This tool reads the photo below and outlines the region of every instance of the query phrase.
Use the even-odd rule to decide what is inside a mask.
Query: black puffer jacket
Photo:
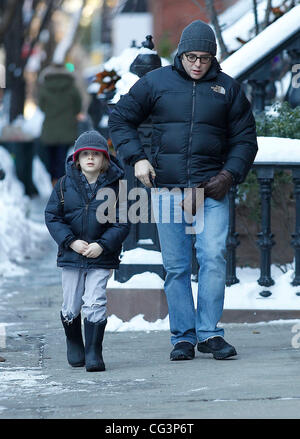
[[[60,180],[53,190],[45,210],[45,221],[51,235],[58,245],[58,250],[57,265],[60,267],[83,268],[118,268],[119,264],[119,257],[121,250],[122,244],[129,232],[129,223],[118,222],[119,214],[119,203],[117,203],[116,222],[113,223],[109,222],[102,224],[97,220],[97,209],[104,201],[97,198],[97,191],[102,188],[112,188],[116,195],[116,199],[118,199],[119,187],[119,180],[124,177],[124,172],[118,160],[111,155],[111,164],[107,172],[98,178],[97,187],[91,199],[89,199],[79,171],[75,167],[70,156],[67,162],[66,176],[62,186],[64,198],[64,207],[62,208],[60,201]],[[77,239],[85,240],[89,243],[96,242],[103,247],[104,250],[98,258],[88,258],[72,250],[69,246],[70,243]]]
[[[150,115],[153,127],[152,142],[152,163],[156,172],[156,184],[160,186],[173,187],[190,187],[215,175],[223,168],[232,173],[237,184],[243,182],[254,160],[257,150],[255,122],[249,103],[240,87],[239,83],[221,71],[219,64],[215,58],[210,69],[204,77],[195,81],[187,75],[179,58],[176,56],[174,66],[167,66],[151,71],[137,81],[127,94],[121,98],[110,115],[109,122],[110,133],[114,146],[125,162],[132,165],[139,160],[147,158],[138,136],[137,127]]]

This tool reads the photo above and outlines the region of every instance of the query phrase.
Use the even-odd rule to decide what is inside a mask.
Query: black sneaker
[[[190,360],[194,359],[195,355],[194,346],[191,342],[179,342],[175,344],[174,349],[171,351],[170,356],[170,360],[173,361],[186,360]]]
[[[237,355],[237,353],[234,347],[226,342],[223,337],[219,336],[215,336],[208,339],[203,342],[199,342],[197,346],[198,351],[204,353],[212,353],[214,358],[218,360],[220,360],[231,357]]]

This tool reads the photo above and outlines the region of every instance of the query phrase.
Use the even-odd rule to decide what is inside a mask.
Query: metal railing
[[[257,244],[260,250],[260,276],[257,281],[259,285],[266,287],[272,286],[275,282],[271,275],[271,256],[272,248],[275,243],[272,232],[271,223],[271,206],[272,186],[275,171],[289,169],[292,171],[292,175],[294,187],[295,205],[296,212],[295,227],[290,244],[294,248],[295,260],[295,274],[291,285],[296,286],[300,286],[300,163],[270,163],[262,164],[253,164],[253,169],[256,170],[258,180],[260,188],[261,210],[261,230],[258,234]],[[239,244],[238,235],[236,232],[235,205],[237,186],[231,188],[229,195],[230,201],[230,206],[229,229],[227,241],[227,262],[226,285],[230,286],[240,281],[236,275],[236,250]]]

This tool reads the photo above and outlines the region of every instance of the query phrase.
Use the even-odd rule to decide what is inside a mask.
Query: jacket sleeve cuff
[[[102,247],[104,252],[106,252],[110,250],[104,245],[102,240],[100,239],[93,241],[95,242],[100,246]]]
[[[232,178],[232,183],[233,185],[237,184],[236,181],[237,183],[237,178],[235,172],[229,169],[223,168],[222,171],[226,171],[229,172]]]
[[[148,160],[148,157],[145,155],[139,155],[141,156],[136,157],[138,156],[133,157],[130,161],[130,165],[132,166],[136,165],[134,164],[141,160],[146,160],[144,159]]]
[[[233,184],[240,184],[244,179],[243,177],[245,164],[239,159],[229,159],[227,163],[223,166],[223,170],[225,170],[231,173],[233,177]],[[236,169],[240,169],[241,172],[240,172]]]
[[[73,236],[68,236],[70,237],[67,237],[64,241],[62,245],[66,248],[68,248],[72,242],[73,242],[77,239]]]

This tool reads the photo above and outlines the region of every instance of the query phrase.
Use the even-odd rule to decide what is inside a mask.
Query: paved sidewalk
[[[259,324],[224,323],[226,339],[236,347],[239,356],[223,361],[216,361],[209,355],[197,353],[194,361],[170,362],[169,355],[171,348],[168,331],[134,332],[106,332],[104,340],[104,358],[107,368],[105,372],[87,373],[84,368],[72,368],[67,364],[65,338],[59,315],[61,302],[60,272],[55,267],[56,245],[50,241],[47,256],[37,261],[27,261],[28,274],[18,279],[9,279],[0,284],[0,356],[7,360],[0,363],[0,419],[106,419],[110,420],[143,419],[191,419],[216,418],[220,419],[257,418],[300,418],[300,346],[300,320]],[[40,207],[37,202],[33,212],[40,219]]]
[[[224,324],[227,339],[236,346],[239,355],[232,359],[217,361],[208,355],[198,353],[193,361],[169,362],[170,343],[168,331],[105,333],[104,354],[107,370],[101,373],[87,373],[83,367],[74,369],[67,365],[64,335],[59,318],[61,292],[57,279],[53,279],[53,284],[42,288],[38,285],[1,292],[0,322],[6,323],[4,334],[0,335],[0,355],[7,361],[0,363],[0,418],[63,419],[105,418],[109,419],[148,418],[187,419],[210,418],[300,418],[300,348],[292,347],[292,337],[296,343],[300,337],[300,327],[296,328],[299,334],[291,332],[296,322],[257,324]]]

